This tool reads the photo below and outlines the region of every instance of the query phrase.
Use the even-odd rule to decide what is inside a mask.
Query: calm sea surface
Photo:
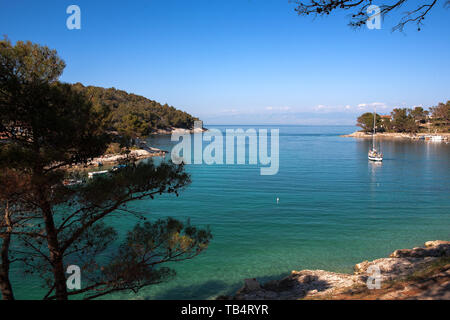
[[[153,200],[134,202],[131,207],[149,214],[155,218],[170,216],[182,219],[190,218],[193,225],[210,225],[214,237],[208,250],[192,260],[174,264],[177,274],[175,279],[165,284],[147,288],[137,294],[121,293],[111,296],[120,299],[209,299],[221,294],[231,294],[240,287],[244,278],[254,277],[264,280],[280,277],[295,269],[321,269],[343,272],[351,272],[353,265],[361,261],[386,256],[395,249],[419,246],[428,240],[450,240],[450,144],[403,140],[383,140],[381,144],[385,157],[382,164],[368,163],[367,154],[371,141],[338,136],[356,131],[355,127],[335,126],[318,127],[312,126],[263,127],[280,129],[280,165],[278,175],[262,176],[258,165],[188,165],[187,169],[192,175],[192,184],[178,197],[166,196]],[[16,273],[14,283],[19,287],[18,298],[39,298],[40,288],[27,286]],[[150,145],[170,150],[173,144],[169,135],[149,138]],[[128,218],[117,221],[118,230],[125,232],[137,222]],[[214,126],[219,129],[238,128],[231,126]]]

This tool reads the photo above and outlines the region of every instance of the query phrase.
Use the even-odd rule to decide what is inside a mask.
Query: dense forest
[[[107,128],[125,135],[133,137],[144,137],[160,129],[169,129],[173,127],[180,128],[192,128],[196,118],[187,113],[166,104],[162,105],[157,102],[144,97],[113,88],[106,88],[91,86],[84,86],[80,82],[72,85],[75,90],[84,94],[92,103],[94,111],[105,116],[104,121]]]

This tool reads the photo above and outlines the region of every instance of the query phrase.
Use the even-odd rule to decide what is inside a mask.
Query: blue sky
[[[450,99],[450,10],[444,9],[442,0],[427,18],[421,32],[416,32],[414,26],[408,27],[404,33],[392,33],[391,28],[405,9],[383,21],[382,30],[370,30],[366,28],[356,31],[347,26],[348,13],[317,19],[298,17],[294,11],[295,4],[286,0],[190,0],[100,1],[8,1],[0,0],[0,33],[5,34],[14,42],[18,40],[30,40],[56,49],[67,65],[61,80],[121,89],[172,105],[200,117],[208,124],[354,124],[356,115],[377,106],[379,113],[388,113],[393,107],[430,106]],[[81,30],[67,30],[66,25],[66,7],[76,3],[81,9]]]

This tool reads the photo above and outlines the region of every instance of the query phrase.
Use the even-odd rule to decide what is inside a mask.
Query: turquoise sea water
[[[206,299],[235,292],[241,285],[244,278],[255,277],[263,280],[282,277],[295,269],[323,269],[332,271],[351,272],[353,265],[361,261],[386,256],[395,249],[419,246],[428,240],[442,239],[450,240],[450,144],[403,140],[383,140],[381,145],[385,158],[382,164],[368,163],[367,154],[371,141],[338,136],[353,132],[357,128],[340,126],[333,127],[293,126],[266,127],[280,129],[280,170],[275,176],[262,176],[257,165],[188,165],[187,169],[192,175],[192,184],[178,197],[166,196],[153,200],[135,202],[131,205],[133,209],[150,212],[149,217],[163,217],[190,218],[193,225],[210,225],[214,237],[208,250],[192,260],[174,264],[177,274],[175,279],[165,284],[147,288],[137,294],[121,293],[110,297],[118,299]],[[149,138],[150,144],[167,150],[171,149],[170,135]],[[16,279],[22,298],[36,298],[37,288],[23,287],[20,279]],[[129,219],[115,221],[121,232],[131,228],[136,221]],[[237,128],[230,126],[216,126],[220,129]]]

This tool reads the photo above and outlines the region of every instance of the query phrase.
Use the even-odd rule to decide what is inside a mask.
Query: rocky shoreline
[[[108,164],[108,165],[112,164],[116,164],[124,160],[128,157],[138,160],[144,159],[157,156],[164,157],[167,152],[163,150],[151,148],[155,150],[150,150],[150,148],[145,149],[139,149],[131,150],[128,155],[124,154],[116,154],[106,155],[99,157],[93,159],[88,165],[96,165],[97,163]]]
[[[385,133],[376,133],[375,136],[376,138],[391,139],[415,139],[413,140],[420,139],[422,135],[423,136],[442,136],[444,140],[450,140],[450,133],[437,133],[433,134],[419,133],[415,134],[401,133],[383,132]],[[357,131],[350,134],[342,135],[340,136],[342,137],[365,138],[372,138],[373,134],[360,131]]]
[[[135,149],[130,151],[129,155],[121,154],[106,154],[96,158],[92,159],[89,163],[82,165],[74,166],[69,169],[73,170],[88,169],[105,165],[112,165],[117,164],[124,160],[128,157],[132,157],[137,160],[140,160],[153,157],[165,157],[168,151],[148,146],[144,143],[140,145],[140,149]],[[183,134],[198,133],[202,133],[208,130],[205,128],[200,128],[188,129],[172,127],[167,129],[159,129],[151,134],[152,136],[157,135]]]
[[[87,163],[82,165],[77,165],[67,168],[72,171],[79,170],[88,170],[106,165],[115,165],[127,159],[128,156],[136,160],[140,160],[149,158],[154,157],[164,157],[168,151],[166,151],[151,147],[144,149],[139,149],[131,150],[128,155],[124,154],[107,154],[100,157],[96,157]]]
[[[389,257],[359,263],[355,265],[353,274],[338,273],[321,270],[312,270],[292,271],[290,275],[280,280],[275,280],[262,284],[255,279],[246,279],[243,287],[232,297],[220,297],[216,299],[261,300],[333,299],[441,299],[450,300],[450,241],[435,240],[426,242],[424,247],[409,249],[402,249],[394,251]],[[379,270],[380,289],[369,289],[367,283],[374,275],[374,270]]]
[[[207,129],[205,128],[186,129],[182,128],[178,128],[172,127],[174,128],[166,129],[159,129],[152,133],[150,134],[153,135],[161,135],[180,134],[199,133],[201,133],[207,131]]]

